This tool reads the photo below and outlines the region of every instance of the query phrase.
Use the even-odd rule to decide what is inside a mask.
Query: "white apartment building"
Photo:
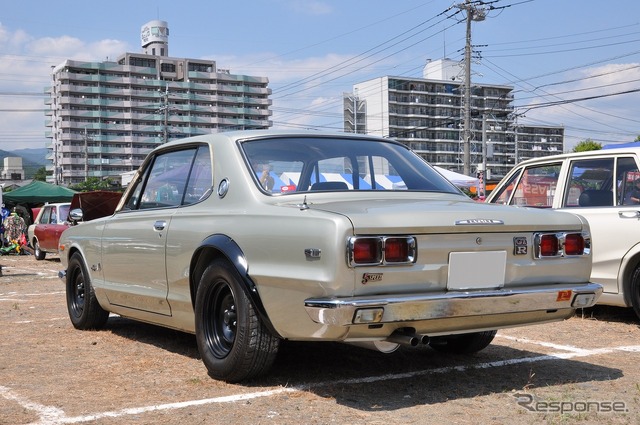
[[[270,90],[267,77],[235,75],[226,70],[218,69],[215,61],[169,57],[168,24],[164,21],[150,21],[141,28],[142,53],[125,53],[114,61],[90,62],[67,60],[52,69],[52,83],[48,93],[46,119],[48,143],[50,182],[64,185],[79,183],[90,177],[119,179],[120,175],[138,168],[151,149],[170,140],[215,132],[239,129],[263,129],[272,127]]]
[[[371,134],[393,138],[405,144],[432,164],[454,171],[463,172],[463,109],[464,87],[460,64],[451,60],[428,61],[423,71],[424,78],[415,78],[384,76],[353,85],[353,93],[345,94],[343,106],[345,131]],[[472,134],[470,148],[471,170],[477,172],[482,164],[483,126],[487,149],[487,179],[494,180],[500,179],[518,162],[530,158],[555,154],[563,152],[564,138],[564,128],[551,126],[538,127],[517,125],[514,116],[512,86],[479,84],[473,83],[471,90]]]

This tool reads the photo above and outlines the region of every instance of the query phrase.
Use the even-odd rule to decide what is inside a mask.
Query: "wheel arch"
[[[640,265],[640,244],[637,244],[623,257],[618,277],[619,281],[621,281],[621,287],[623,294],[624,303],[628,306],[632,306],[631,293],[631,285],[634,272]]]
[[[272,335],[281,338],[271,322],[257,290],[256,284],[249,275],[248,271],[249,267],[243,251],[232,238],[222,234],[215,234],[204,239],[200,245],[195,251],[192,257],[190,267],[189,280],[191,300],[194,310],[197,290],[200,279],[207,267],[214,259],[221,258],[225,258],[236,270],[242,281],[242,288],[247,296],[251,301],[262,322]]]

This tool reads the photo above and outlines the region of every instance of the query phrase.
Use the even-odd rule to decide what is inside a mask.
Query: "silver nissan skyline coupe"
[[[106,326],[110,313],[195,334],[203,362],[212,377],[233,383],[257,377],[270,369],[282,340],[343,342],[391,353],[400,345],[413,346],[426,344],[441,352],[472,353],[489,346],[497,329],[568,319],[579,308],[594,306],[603,288],[589,281],[591,266],[591,242],[587,221],[570,213],[475,203],[407,147],[390,139],[352,134],[263,130],[210,134],[167,143],[151,151],[129,185],[113,215],[72,226],[62,234],[59,245],[70,320],[77,329],[97,329]],[[74,221],[83,218],[81,209],[69,213]]]

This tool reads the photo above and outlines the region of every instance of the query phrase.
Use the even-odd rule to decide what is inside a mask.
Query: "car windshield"
[[[461,192],[418,156],[399,143],[370,139],[314,137],[281,137],[246,141],[241,144],[245,157],[257,184],[267,193],[274,194],[314,191],[364,190],[399,191],[433,191],[459,194]]]

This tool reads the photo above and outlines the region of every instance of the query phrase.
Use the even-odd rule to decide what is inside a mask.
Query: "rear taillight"
[[[584,237],[580,234],[575,233],[571,234],[566,234],[564,242],[564,251],[566,255],[583,255],[585,248],[585,242]]]
[[[349,239],[348,248],[348,261],[350,266],[381,265],[396,265],[411,264],[416,261],[417,245],[414,237],[407,236],[397,237],[378,236],[374,237],[353,237]]]
[[[590,253],[590,239],[589,235],[581,233],[570,233],[561,232],[557,233],[542,233],[534,235],[534,249],[536,258],[546,258],[587,255]]]
[[[559,255],[559,242],[557,234],[545,234],[540,236],[539,248],[540,256],[545,257],[553,257]]]
[[[353,238],[352,249],[352,262],[359,265],[372,264],[378,264],[382,262],[382,242],[380,238]]]

